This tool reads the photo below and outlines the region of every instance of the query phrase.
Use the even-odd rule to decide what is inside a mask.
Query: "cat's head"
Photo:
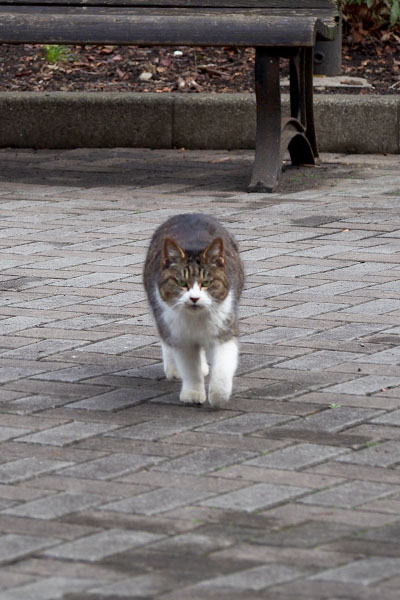
[[[167,237],[163,240],[159,288],[160,294],[163,300],[171,305],[180,306],[194,311],[210,307],[215,303],[220,303],[226,298],[229,292],[229,281],[225,267],[224,242],[222,238],[216,238],[206,247],[198,252],[186,252],[173,238]]]

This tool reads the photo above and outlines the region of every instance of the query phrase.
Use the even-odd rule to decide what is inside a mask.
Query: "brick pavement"
[[[79,149],[75,151],[0,151],[0,353],[1,412],[0,431],[0,600],[158,598],[165,600],[247,599],[308,600],[397,600],[400,581],[400,350],[400,177],[397,157],[328,155],[323,168],[285,171],[281,193],[247,195],[244,191],[252,160],[251,153]],[[248,273],[241,311],[241,363],[232,400],[225,410],[178,405],[176,384],[163,380],[160,348],[150,320],[141,282],[142,263],[151,231],[170,214],[186,211],[206,211],[217,215],[238,237]]]

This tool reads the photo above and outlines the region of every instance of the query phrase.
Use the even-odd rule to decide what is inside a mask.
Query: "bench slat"
[[[0,43],[107,44],[221,46],[228,45],[239,46],[300,47],[314,46],[316,29],[323,38],[328,39],[333,36],[332,29],[314,17],[251,14],[250,11],[225,14],[220,20],[214,11],[208,13],[183,14],[183,11],[159,15],[159,11],[146,14],[120,10],[118,14],[75,14],[62,13],[56,14],[17,14],[0,11]]]
[[[0,0],[0,6],[5,5],[50,5],[54,6],[58,5],[67,6],[120,6],[133,7],[138,6],[149,7],[153,6],[158,7],[162,7],[227,8],[269,8],[288,9],[305,8],[310,10],[329,9],[337,12],[339,3],[338,0],[246,0]]]

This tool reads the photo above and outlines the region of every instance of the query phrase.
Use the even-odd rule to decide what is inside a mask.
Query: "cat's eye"
[[[201,286],[205,288],[210,287],[211,283],[211,281],[209,280],[204,280],[201,285]]]
[[[187,282],[185,280],[179,279],[177,281],[178,286],[181,287],[187,287]]]

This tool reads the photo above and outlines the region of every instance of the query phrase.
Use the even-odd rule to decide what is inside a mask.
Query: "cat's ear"
[[[219,238],[214,239],[206,249],[201,253],[202,260],[208,264],[220,267],[223,267],[225,263],[224,254],[224,243],[222,238],[218,237]]]
[[[163,268],[167,268],[185,258],[186,256],[185,252],[172,238],[166,237],[163,242],[162,255],[162,264]]]

